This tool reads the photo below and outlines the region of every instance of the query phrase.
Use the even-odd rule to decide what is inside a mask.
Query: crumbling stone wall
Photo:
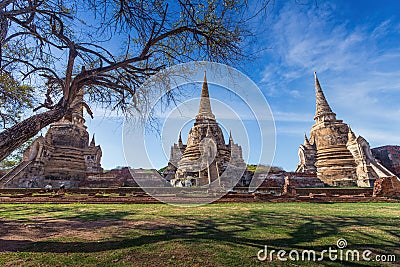
[[[374,189],[373,196],[380,197],[400,197],[400,180],[396,176],[393,176],[389,177],[385,177],[377,179],[374,184]]]
[[[381,163],[384,166],[391,171],[397,176],[400,177],[400,146],[381,146],[383,147],[372,148],[372,153],[376,159],[378,159]]]

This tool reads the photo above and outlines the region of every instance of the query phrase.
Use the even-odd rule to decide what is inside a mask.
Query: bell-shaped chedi
[[[83,114],[83,100],[84,95],[83,90],[78,92],[75,101],[71,104],[72,112],[71,118],[63,118],[58,122],[51,124],[49,129],[44,137],[40,136],[24,151],[23,160],[21,163],[0,179],[0,187],[43,187],[49,183],[56,187],[62,184],[67,187],[78,187],[80,183],[84,182],[88,175],[97,174],[104,172],[100,163],[102,155],[102,151],[100,146],[95,144],[94,136],[89,144],[89,136]]]
[[[315,122],[311,129],[309,141],[305,135],[305,141],[303,145],[300,145],[299,152],[300,162],[295,172],[317,172],[318,178],[328,185],[356,185],[366,187],[373,186],[374,181],[380,177],[392,176],[393,174],[379,163],[372,155],[368,142],[362,136],[356,137],[348,125],[341,120],[336,120],[336,115],[332,110],[323,92],[316,73],[314,73],[315,77],[316,113],[314,118]]]
[[[163,173],[165,178],[175,186],[199,186],[213,184],[221,185],[226,182],[224,173],[228,168],[228,171],[235,170],[238,165],[241,170],[239,180],[245,171],[245,164],[242,158],[242,152],[241,147],[233,142],[232,135],[228,144],[225,144],[224,135],[213,114],[211,106],[207,80],[205,73],[204,78],[199,107],[193,127],[190,129],[186,145],[184,145],[180,136],[177,144],[172,145],[170,160],[167,168]],[[238,171],[229,178],[235,178],[234,176],[240,172]],[[240,155],[235,154],[240,153]]]

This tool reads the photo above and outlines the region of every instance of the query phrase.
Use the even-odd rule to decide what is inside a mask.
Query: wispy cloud
[[[390,31],[391,25],[391,19],[388,19],[382,22],[372,31],[371,36],[372,38],[376,39],[384,36]]]
[[[320,80],[329,102],[341,118],[352,120],[353,116],[365,116],[366,120],[386,121],[390,125],[390,120],[399,115],[399,104],[394,101],[400,97],[400,50],[397,44],[388,44],[387,40],[395,40],[400,37],[397,30],[400,26],[393,18],[384,18],[380,21],[366,22],[362,24],[355,24],[349,19],[339,20],[340,8],[331,3],[322,4],[307,10],[287,2],[277,13],[273,20],[268,42],[274,44],[270,54],[271,61],[265,68],[260,81],[266,95],[291,99],[299,98],[299,104],[306,105],[314,105],[312,72],[316,71],[322,75],[324,80]],[[273,110],[276,118],[283,114],[296,114],[301,112],[296,110],[299,106],[291,106],[288,110],[278,109]],[[296,86],[305,86],[310,89],[299,91]],[[297,122],[300,116],[293,116]]]
[[[364,128],[360,128],[358,132],[358,134],[359,134],[364,137],[368,137],[367,140],[370,144],[370,145],[374,147],[374,146],[391,145],[400,144],[400,136],[399,134],[386,131],[382,131],[378,129],[372,129],[368,128],[368,129]]]
[[[300,132],[294,122],[313,120],[312,112],[315,106],[312,77],[312,72],[317,70],[323,88],[330,104],[340,119],[360,125],[370,126],[379,121],[380,127],[377,131],[375,127],[368,129],[364,127],[363,132],[365,138],[373,140],[373,143],[400,143],[397,137],[400,129],[400,104],[395,100],[400,98],[400,50],[398,41],[400,37],[398,20],[383,17],[379,20],[365,20],[364,24],[354,24],[350,17],[343,14],[342,7],[337,7],[331,3],[322,4],[306,10],[301,7],[288,2],[276,13],[268,39],[273,45],[269,55],[269,60],[260,79],[261,86],[274,107],[278,107],[273,110],[275,118],[282,121],[293,121],[291,130],[289,125],[284,131],[288,133]],[[291,99],[296,105],[281,105],[283,98],[286,102]]]
[[[288,2],[278,13],[273,24],[269,40],[273,45],[271,56],[276,63],[268,64],[265,68],[261,82],[268,84],[272,82],[275,86],[278,82],[284,88],[290,81],[308,76],[314,71],[322,73],[328,71],[334,74],[351,75],[363,73],[363,77],[370,78],[368,74],[374,70],[374,61],[380,60],[382,64],[393,60],[393,56],[400,52],[398,48],[389,49],[380,47],[379,39],[393,32],[397,26],[390,18],[378,23],[354,26],[347,20],[339,21],[335,15],[339,12],[334,5],[329,3],[323,4],[305,11]]]

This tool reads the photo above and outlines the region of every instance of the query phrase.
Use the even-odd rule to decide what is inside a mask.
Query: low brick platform
[[[400,202],[400,198],[391,198],[383,196],[372,197],[372,188],[296,188],[296,196],[279,195],[276,187],[271,191],[266,188],[262,188],[256,192],[230,192],[214,202],[236,202],[240,203],[259,202],[312,202],[323,203],[346,202],[350,203],[355,202]],[[58,204],[77,203],[100,204],[143,204],[162,203],[144,192],[135,188],[130,191],[127,189],[121,190],[113,189],[114,193],[119,193],[117,196],[94,190],[84,189],[84,193],[73,193],[68,190],[66,195],[65,192],[47,192],[49,193],[28,192],[24,189],[15,189],[11,195],[10,189],[6,190],[0,190],[0,203],[47,203]],[[203,203],[207,203],[207,198],[201,196],[183,197],[184,193],[180,193],[164,195],[163,200],[169,203],[190,203],[194,202]]]
[[[395,176],[391,176],[393,177],[386,177],[377,179],[374,184],[374,189],[373,194],[374,196],[391,197],[400,197],[400,179]]]

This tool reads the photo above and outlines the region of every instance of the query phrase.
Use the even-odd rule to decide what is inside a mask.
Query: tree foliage
[[[250,33],[246,27],[248,10],[247,2],[232,0],[179,0],[175,1],[157,0],[79,0],[75,1],[61,0],[5,0],[0,3],[0,25],[7,25],[1,30],[0,74],[11,73],[15,79],[34,86],[41,104],[34,109],[39,112],[0,133],[0,160],[47,125],[64,117],[69,118],[75,104],[74,100],[79,90],[84,89],[89,96],[91,103],[100,103],[106,107],[124,111],[129,103],[140,109],[146,92],[140,92],[140,85],[150,76],[165,68],[178,63],[195,60],[206,60],[229,63],[243,58],[242,46]],[[84,106],[92,114],[88,103],[77,103]],[[10,90],[2,87],[2,91]],[[27,96],[30,90],[26,89]]]
[[[257,171],[259,173],[266,173],[270,172],[275,173],[283,172],[284,171],[283,168],[276,166],[271,166],[260,164],[257,165],[253,164],[248,164],[247,166],[247,170],[253,174]]]
[[[22,85],[8,73],[4,72],[0,74],[0,122],[4,129],[8,125],[18,122],[22,117],[24,110],[33,108],[33,88],[26,85]]]
[[[23,156],[23,152],[30,146],[33,141],[33,139],[31,139],[26,142],[20,147],[15,150],[8,156],[4,159],[5,160],[0,161],[0,177],[3,172],[1,171],[8,171],[16,166],[20,163],[21,163]]]

